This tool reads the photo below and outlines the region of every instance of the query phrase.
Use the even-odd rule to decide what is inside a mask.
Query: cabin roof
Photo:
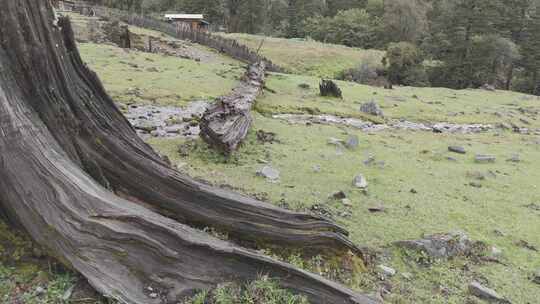
[[[203,21],[204,19],[204,15],[202,14],[165,14],[165,16],[163,16],[167,19],[174,20],[199,20]]]

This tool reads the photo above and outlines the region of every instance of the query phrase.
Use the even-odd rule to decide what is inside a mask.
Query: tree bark
[[[346,238],[346,231],[332,223],[314,216],[287,211],[249,198],[200,183],[173,170],[146,144],[140,139],[106,93],[97,76],[84,65],[77,50],[69,20],[63,19],[56,20],[49,1],[21,0],[3,0],[0,18],[0,206],[8,216],[26,229],[32,238],[64,263],[84,275],[99,292],[125,303],[169,303],[222,282],[255,279],[258,273],[265,273],[280,280],[283,286],[304,294],[314,303],[376,303],[373,299],[356,293],[342,286],[227,242],[215,239],[187,225],[210,226],[228,232],[235,237],[261,243],[331,252],[349,250],[361,254],[361,250]],[[159,297],[150,297],[147,287],[151,287]]]
[[[236,150],[240,144],[245,138],[252,124],[252,119],[250,111],[256,99],[263,90],[266,67],[264,61],[249,65],[249,66],[240,85],[233,90],[230,94],[218,98],[217,102],[206,111],[201,120],[200,126],[202,138],[209,144],[228,154]]]

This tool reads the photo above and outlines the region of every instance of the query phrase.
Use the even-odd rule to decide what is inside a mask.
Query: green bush
[[[386,74],[389,81],[393,84],[412,86],[428,86],[429,82],[425,68],[423,64],[424,60],[423,54],[414,44],[407,42],[400,42],[398,43],[391,43],[388,45],[386,57],[383,58],[383,64],[386,68]]]

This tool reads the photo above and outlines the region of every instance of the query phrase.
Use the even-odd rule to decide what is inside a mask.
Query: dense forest
[[[241,32],[291,38],[308,38],[324,42],[340,44],[353,47],[385,49],[387,53],[382,66],[360,66],[353,70],[344,72],[342,77],[366,83],[376,75],[383,75],[394,84],[421,86],[441,86],[453,88],[465,88],[482,86],[540,94],[540,0],[93,0],[100,4],[147,14],[168,11],[191,13],[204,13],[214,26],[232,32]]]

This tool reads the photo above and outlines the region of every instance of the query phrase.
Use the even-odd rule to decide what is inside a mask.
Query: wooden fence
[[[251,64],[263,61],[266,63],[267,70],[274,72],[284,72],[284,69],[276,65],[270,60],[252,50],[246,46],[239,43],[235,40],[217,35],[208,32],[191,30],[165,22],[155,18],[139,15],[116,9],[98,6],[92,6],[92,12],[95,16],[111,20],[117,19],[130,25],[161,32],[181,40],[188,40],[211,48],[228,55],[233,58],[243,62]]]

